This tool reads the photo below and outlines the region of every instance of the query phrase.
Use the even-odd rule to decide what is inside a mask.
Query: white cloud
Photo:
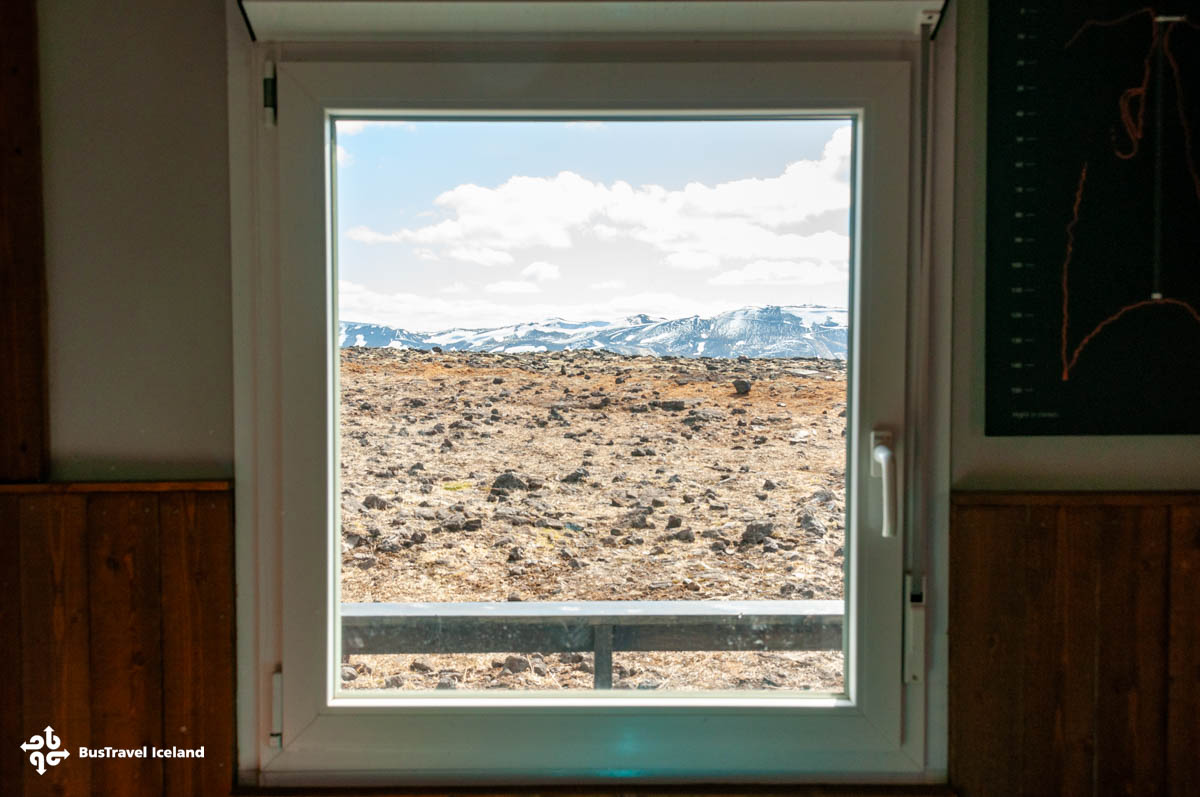
[[[404,291],[391,293],[377,291],[357,282],[339,280],[339,318],[346,321],[382,324],[413,331],[430,332],[458,327],[471,328],[493,327],[558,317],[576,321],[617,321],[638,313],[674,318],[697,314],[709,316],[728,310],[728,304],[719,297],[714,300],[704,300],[663,292],[623,293],[608,299],[570,303],[555,301],[538,294],[536,285],[530,285],[535,290],[518,296],[522,303],[511,295],[493,300],[456,296],[453,291],[443,295],[420,295]]]
[[[485,291],[489,293],[506,294],[519,294],[536,293],[540,292],[540,288],[535,284],[531,282],[519,281],[499,281],[485,286]]]
[[[566,250],[583,235],[614,242],[631,241],[650,245],[662,253],[667,266],[682,269],[712,269],[727,261],[742,262],[750,260],[844,262],[849,244],[847,236],[829,231],[804,236],[790,229],[817,215],[849,207],[848,167],[851,148],[850,126],[834,131],[819,160],[795,160],[776,177],[740,179],[709,186],[695,181],[676,191],[655,185],[633,186],[624,180],[604,185],[567,170],[550,177],[514,176],[494,188],[464,183],[437,196],[436,204],[447,217],[432,224],[382,234],[361,226],[349,232],[352,239],[372,243],[408,242],[439,250],[456,259],[487,265],[512,263],[514,251],[537,247]]]
[[[455,219],[413,231],[413,235],[433,242],[469,238],[491,247],[508,248],[539,246],[566,248],[573,242],[571,233],[602,212],[607,200],[607,190],[603,184],[592,182],[572,172],[563,171],[551,178],[514,176],[495,189],[469,184],[461,185],[438,196],[434,203],[454,213]]]
[[[681,269],[704,269],[713,268],[719,265],[719,259],[715,253],[707,252],[689,251],[685,250],[671,253],[666,258],[666,263],[673,267]]]
[[[385,234],[377,232],[364,225],[359,225],[348,230],[345,236],[353,240],[364,243],[394,243],[403,242],[404,238],[400,233]]]
[[[354,161],[353,155],[340,144],[336,146],[336,161],[339,166],[350,166]]]
[[[338,285],[339,319],[347,321],[377,323],[404,329],[430,332],[457,326],[470,325],[481,326],[506,323],[496,312],[497,304],[476,300],[399,292],[389,293],[373,290],[362,284],[340,279]]]
[[[725,286],[764,285],[818,285],[845,281],[847,277],[847,270],[832,263],[811,261],[803,262],[756,260],[739,269],[724,272],[708,280],[708,284]]]
[[[598,290],[615,290],[624,288],[627,284],[622,280],[616,279],[614,280],[610,280],[592,283],[589,287]]]
[[[445,294],[459,294],[467,292],[468,289],[465,283],[461,281],[456,281],[450,285],[440,288],[438,292]]]
[[[405,121],[387,120],[336,120],[336,131],[339,136],[349,136],[358,135],[368,128],[374,129],[388,127],[404,129],[410,131],[415,131],[416,127],[413,123]]]
[[[768,178],[751,178],[727,182],[710,187],[697,182],[689,183],[676,199],[702,216],[738,217],[755,221],[771,228],[799,222],[825,211],[845,208],[849,206],[848,168],[851,149],[851,127],[837,129],[825,146],[821,160],[815,161],[801,160],[789,164],[781,176]]]
[[[520,272],[521,276],[537,281],[556,280],[560,278],[560,269],[557,265],[543,261],[537,261],[527,266]]]
[[[505,265],[513,262],[513,256],[507,252],[496,249],[492,249],[484,247],[467,247],[454,248],[448,251],[447,255],[454,259],[486,266]],[[426,249],[425,251],[433,251]]]

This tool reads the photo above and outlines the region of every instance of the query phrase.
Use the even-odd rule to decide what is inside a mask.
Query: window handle
[[[872,458],[871,475],[881,477],[882,509],[883,522],[882,527],[882,537],[889,538],[895,536],[897,512],[896,505],[896,468],[892,432],[877,430],[871,434]]]

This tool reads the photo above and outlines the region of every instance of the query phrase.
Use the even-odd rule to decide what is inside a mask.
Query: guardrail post
[[[612,675],[613,627],[609,625],[595,625],[593,629],[593,637],[594,659],[593,664],[595,689],[612,689]]]

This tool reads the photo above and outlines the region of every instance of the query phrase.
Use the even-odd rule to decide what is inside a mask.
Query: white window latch
[[[895,536],[897,524],[896,489],[896,465],[893,447],[893,436],[890,431],[876,430],[871,433],[871,473],[872,477],[880,477],[882,481],[882,537],[889,538]]]

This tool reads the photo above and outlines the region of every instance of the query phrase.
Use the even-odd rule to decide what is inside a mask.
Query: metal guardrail
[[[842,649],[844,603],[830,600],[769,600],[761,601],[653,601],[353,603],[341,604],[342,654],[393,654],[593,652],[594,686],[599,689],[612,687],[612,655],[614,651],[793,651]]]

